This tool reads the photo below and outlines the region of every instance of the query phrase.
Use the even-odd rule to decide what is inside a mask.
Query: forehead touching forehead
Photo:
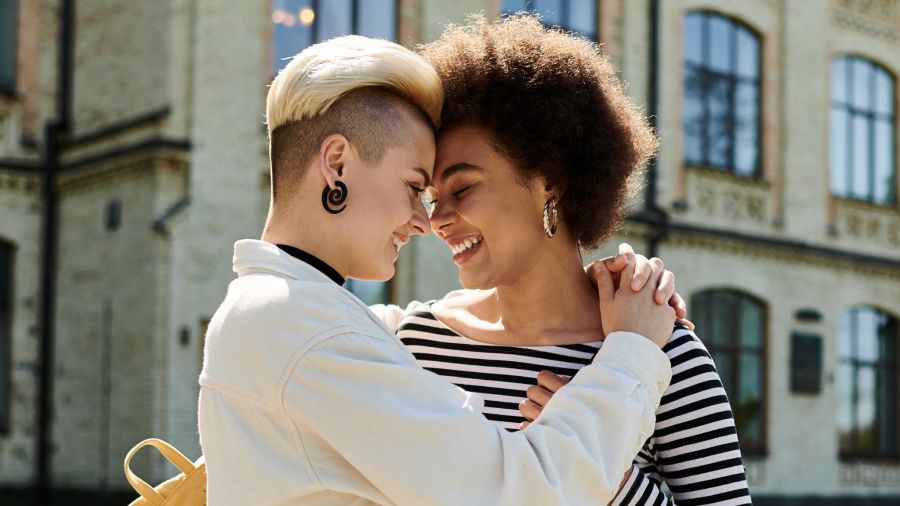
[[[401,145],[409,139],[410,124],[430,132],[439,125],[443,94],[442,85],[433,68],[418,55],[399,45],[386,41],[357,36],[345,36],[311,46],[295,57],[275,79],[269,89],[266,113],[270,136],[270,157],[274,197],[284,187],[298,183],[326,137],[333,134],[341,134],[348,138],[360,156],[368,161],[379,161],[388,147]]]

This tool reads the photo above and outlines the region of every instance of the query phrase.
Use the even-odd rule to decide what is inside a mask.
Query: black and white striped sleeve
[[[611,506],[644,505],[663,506],[674,506],[675,502],[662,491],[659,483],[645,473],[641,466],[636,463],[633,466],[633,471],[628,480],[611,503]]]
[[[658,409],[654,434],[636,458],[632,475],[615,499],[612,505],[739,505],[752,504],[745,476],[733,415],[720,378],[710,355],[702,343],[690,330],[679,324],[664,349],[671,362],[673,377]],[[661,490],[661,482],[666,483],[674,497],[667,497]]]
[[[682,506],[705,505],[738,505],[751,504],[734,418],[722,383],[712,358],[706,348],[693,332],[678,324],[669,342],[664,349],[672,364],[672,380],[662,399],[657,413],[655,431],[650,441],[658,471],[672,493],[676,503]]]

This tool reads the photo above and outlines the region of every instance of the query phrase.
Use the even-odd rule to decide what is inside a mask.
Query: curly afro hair
[[[442,128],[476,126],[485,129],[498,150],[513,161],[526,181],[537,176],[560,193],[560,217],[582,247],[593,248],[615,233],[625,218],[627,197],[636,189],[643,164],[656,152],[658,141],[644,115],[627,96],[613,66],[594,43],[561,31],[544,27],[535,16],[520,14],[490,23],[481,15],[472,18],[467,26],[449,26],[438,40],[419,48],[423,57],[434,66],[444,85],[445,99],[442,115]]]

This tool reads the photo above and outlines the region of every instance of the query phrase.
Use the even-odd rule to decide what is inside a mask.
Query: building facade
[[[436,39],[447,22],[463,22],[469,13],[481,11],[490,17],[521,10],[538,10],[546,22],[599,41],[618,66],[632,96],[649,112],[663,145],[619,238],[666,261],[725,383],[737,419],[752,493],[758,503],[889,504],[900,500],[900,414],[897,365],[900,336],[900,193],[897,103],[900,96],[900,3],[896,0],[663,0],[457,0],[269,0],[265,2],[4,0],[0,4],[0,488],[80,491],[95,499],[126,488],[120,462],[133,443],[152,435],[169,440],[194,458],[199,455],[195,417],[204,328],[233,276],[230,265],[233,240],[258,236],[269,204],[264,116],[266,85],[288,57],[315,41],[350,32],[394,39],[410,47]],[[385,285],[359,283],[350,288],[374,302],[437,298],[458,285],[448,250],[433,236],[404,247],[395,280]],[[159,458],[136,461],[135,471],[154,480],[172,472]],[[585,261],[613,252],[617,239],[597,251],[585,252]]]

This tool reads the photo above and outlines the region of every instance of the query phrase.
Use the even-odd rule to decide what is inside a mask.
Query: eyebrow
[[[462,162],[450,166],[444,170],[441,174],[440,178],[442,182],[446,180],[455,174],[461,172],[482,172],[484,169],[478,166],[466,162]]]
[[[421,167],[417,167],[413,170],[421,174],[424,180],[424,185],[425,187],[430,186],[431,182],[431,179],[427,172],[422,168]]]

